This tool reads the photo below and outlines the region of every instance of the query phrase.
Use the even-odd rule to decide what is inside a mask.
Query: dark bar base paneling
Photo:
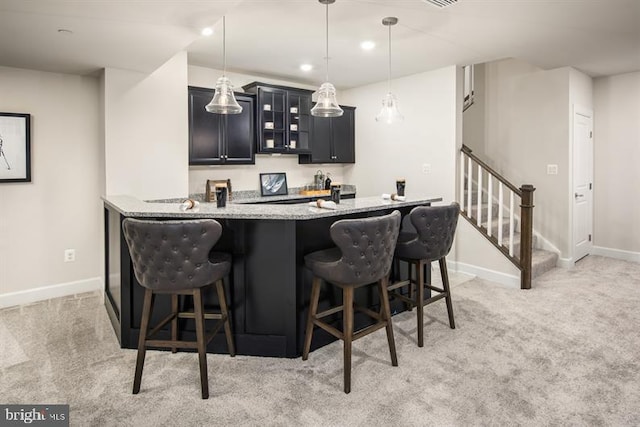
[[[333,246],[328,230],[335,220],[365,216],[360,214],[303,221],[285,220],[221,220],[224,235],[213,250],[232,253],[233,266],[230,276],[225,282],[237,355],[247,355],[294,358],[301,355],[312,280],[311,274],[304,266],[304,254]],[[137,282],[134,276],[127,247],[122,237],[121,222],[124,218],[114,210],[105,207],[105,307],[122,348],[137,348],[144,290]],[[366,287],[356,290],[355,303],[378,311],[380,302],[376,290]],[[318,309],[341,304],[342,295],[332,286],[323,286]],[[170,312],[170,297],[159,294],[154,307],[152,325]],[[214,353],[228,353],[224,334],[220,333],[209,344],[207,351]],[[178,325],[184,339],[195,339],[195,327],[191,319],[182,319]],[[335,341],[334,337],[316,328],[312,344],[314,349]],[[206,291],[203,295],[206,310],[217,310],[217,300],[215,292]],[[372,323],[368,316],[355,315],[355,324],[358,329]],[[392,313],[405,311],[405,304],[393,300],[391,306]],[[341,330],[342,320],[338,314],[328,320]],[[369,212],[368,216],[384,215],[392,210],[388,208]],[[183,308],[192,304],[191,298],[181,296],[180,303]],[[169,338],[169,324],[158,336]],[[406,215],[411,208],[403,208],[401,212]],[[120,295],[112,295],[119,289]]]

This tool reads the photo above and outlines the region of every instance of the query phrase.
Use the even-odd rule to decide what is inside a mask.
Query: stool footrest
[[[185,341],[179,340],[175,341],[171,340],[145,340],[145,347],[162,347],[191,348],[197,348],[197,341]]]
[[[392,284],[386,289],[390,290],[393,290],[409,285],[414,281],[410,280],[402,280],[404,281],[399,281]]]
[[[424,300],[423,305],[426,305],[434,302],[446,297],[448,295],[444,293],[437,295]]]
[[[390,292],[389,295],[394,298],[396,298],[406,303],[412,305],[410,306],[415,306],[415,302],[414,300],[396,292]]]
[[[337,329],[333,327],[328,324],[317,319],[314,319],[313,322],[314,324],[323,329],[334,336],[339,339],[343,339],[343,333]]]
[[[382,316],[380,314],[369,309],[361,306],[354,306],[354,309],[367,315],[370,317],[379,321],[383,320]]]
[[[146,338],[151,337],[156,334],[159,330],[171,321],[176,317],[176,314],[172,313],[173,314],[170,314],[162,320],[147,334]]]
[[[315,318],[322,318],[342,311],[343,309],[343,305],[340,305],[324,311],[315,315]]]
[[[354,341],[387,326],[387,322],[386,321],[382,321],[366,327],[354,333],[352,340]]]

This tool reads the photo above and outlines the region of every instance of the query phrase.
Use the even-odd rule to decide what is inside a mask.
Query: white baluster
[[[460,155],[460,194],[459,198],[460,202],[460,207],[461,211],[464,211],[465,202],[464,191],[464,174],[465,164],[464,162],[465,156],[464,152],[461,152]]]
[[[498,206],[499,204],[498,210],[499,208],[498,217],[498,245],[502,245],[503,234],[502,230],[503,206],[503,187],[502,182],[499,182],[498,191],[499,189]]]
[[[478,187],[477,210],[477,225],[481,227],[482,221],[482,212],[481,208],[482,200],[482,193],[483,189],[482,182],[483,173],[481,165],[478,165]]]
[[[492,235],[492,229],[491,225],[492,217],[492,199],[493,195],[492,192],[493,182],[493,178],[491,174],[488,174],[488,217],[487,221],[488,225],[487,227],[488,235],[490,238]]]
[[[472,183],[472,160],[469,156],[468,160],[468,164],[467,189],[467,214],[470,218],[471,216],[471,209],[472,201],[471,203],[472,197],[473,186]]]
[[[513,257],[513,250],[514,228],[514,192],[510,190],[510,213],[509,222],[510,226],[509,231],[509,255]]]

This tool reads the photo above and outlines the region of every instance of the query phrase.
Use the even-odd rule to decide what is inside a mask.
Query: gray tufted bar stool
[[[447,206],[420,206],[413,208],[409,214],[410,221],[416,231],[401,231],[395,251],[396,260],[409,262],[409,280],[399,281],[389,286],[390,295],[403,301],[411,307],[417,307],[417,324],[418,346],[423,348],[424,340],[424,306],[444,298],[446,302],[450,328],[455,330],[455,324],[446,261],[446,256],[450,251],[454,238],[459,212],[459,205],[455,202]],[[425,266],[429,267],[434,260],[439,262],[443,288],[438,288],[425,282]],[[409,287],[409,298],[395,290],[405,286]],[[439,294],[425,299],[424,292],[426,288]],[[412,267],[416,279],[412,278]],[[417,291],[414,293],[414,285]]]
[[[351,365],[352,341],[385,327],[393,367],[398,365],[392,326],[387,289],[388,279],[400,226],[401,216],[399,210],[387,215],[361,219],[348,219],[336,221],[330,228],[330,236],[336,247],[311,253],[305,256],[305,264],[314,274],[311,294],[302,359],[307,360],[311,345],[314,325],[318,326],[343,341],[344,373],[344,392],[349,394],[351,387]],[[380,297],[380,311],[376,312],[364,307],[355,308],[378,321],[354,333],[354,288],[377,283]],[[317,313],[321,284],[323,280],[342,289],[343,297],[343,305]],[[322,318],[341,311],[343,315],[343,327],[341,331],[322,321]]]
[[[224,253],[210,251],[222,235],[222,226],[216,221],[211,219],[167,221],[141,220],[126,218],[122,224],[125,238],[129,249],[136,279],[145,288],[145,292],[138,346],[138,352],[134,378],[133,393],[139,393],[146,351],[147,347],[158,347],[171,348],[174,353],[180,348],[188,348],[197,349],[199,358],[202,398],[207,399],[209,395],[206,353],[206,346],[223,325],[230,355],[235,357],[235,350],[232,337],[224,289],[223,278],[228,275],[231,267],[231,255]],[[171,294],[171,313],[151,330],[150,324],[155,294]],[[177,337],[178,318],[194,319],[196,329],[196,341],[181,341]],[[215,285],[220,307],[220,313],[204,313],[202,289]],[[178,295],[193,295],[194,312],[178,312]],[[150,339],[160,330],[171,321],[171,340]],[[204,319],[217,319],[216,326],[205,336]]]

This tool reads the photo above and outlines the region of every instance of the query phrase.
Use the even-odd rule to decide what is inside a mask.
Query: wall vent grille
[[[452,5],[458,2],[458,0],[422,0],[423,2],[431,4],[437,7],[442,8]]]

